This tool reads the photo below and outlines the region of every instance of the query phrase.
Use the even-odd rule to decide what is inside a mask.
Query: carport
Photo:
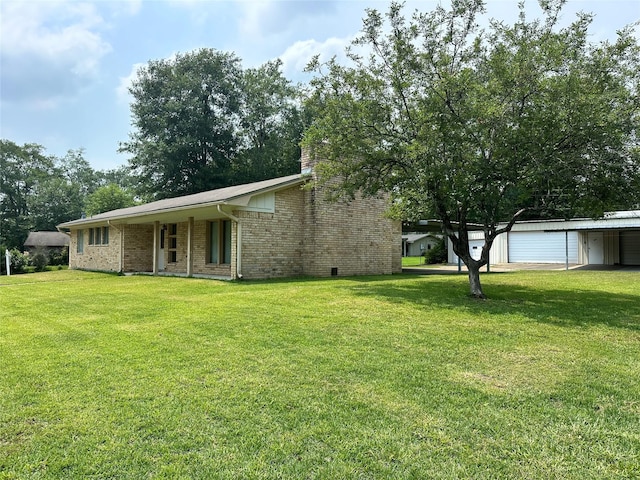
[[[548,220],[540,220],[517,222],[511,231],[497,237],[490,253],[490,264],[533,263],[592,265],[622,265],[635,266],[640,265],[640,210],[608,212],[602,218],[596,219]],[[469,246],[473,257],[474,250],[479,250],[484,242],[483,231],[470,231],[469,236]],[[449,262],[457,265],[457,259],[449,243]]]

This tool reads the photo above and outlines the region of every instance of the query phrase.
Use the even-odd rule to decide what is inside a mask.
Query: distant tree
[[[211,49],[202,49],[190,53],[180,54],[170,59],[152,61],[138,71],[138,76],[130,89],[133,99],[131,106],[134,129],[128,142],[121,144],[121,151],[132,154],[130,164],[133,170],[141,179],[141,193],[160,198],[177,196],[225,186],[230,183],[231,161],[239,147],[237,133],[239,122],[241,68],[239,59],[233,54],[219,52]]]
[[[246,70],[243,74],[241,87],[242,91],[242,104],[240,112],[241,136],[241,148],[235,163],[237,183],[244,183],[293,174],[299,172],[300,149],[299,144],[302,138],[303,123],[298,99],[299,95],[295,87],[282,74],[280,70],[282,62],[277,60],[265,64],[258,68]]]
[[[0,244],[9,248],[21,248],[28,234],[33,228],[34,222],[31,216],[31,201],[41,183],[54,174],[54,159],[46,155],[42,146],[35,144],[27,144],[20,146],[9,140],[0,140]]]
[[[36,230],[54,230],[59,223],[81,217],[87,195],[97,187],[98,175],[83,157],[83,150],[70,150],[63,158],[47,155],[43,146],[35,144],[27,144],[20,146],[8,140],[0,140],[0,244],[13,248],[21,248],[29,232]]]
[[[88,161],[84,157],[84,149],[68,150],[66,155],[56,161],[56,167],[60,173],[69,183],[78,185],[83,197],[93,192],[98,187],[100,174],[93,169]]]
[[[468,266],[471,295],[484,298],[478,270],[488,262],[490,249],[497,235],[509,231],[517,220],[528,214],[551,216],[600,215],[607,209],[637,204],[640,163],[637,132],[639,123],[640,49],[630,27],[618,33],[616,42],[590,43],[588,33],[592,17],[584,13],[564,29],[557,24],[565,0],[540,0],[544,18],[528,21],[521,3],[519,19],[511,26],[495,20],[487,30],[479,29],[475,20],[485,10],[481,0],[452,0],[450,11],[438,6],[432,13],[416,13],[406,21],[401,5],[393,2],[385,18],[375,10],[368,10],[361,34],[349,52],[350,66],[339,65],[335,59],[322,66],[316,59],[309,67],[320,74],[313,80],[314,92],[308,104],[318,117],[304,139],[326,162],[320,166],[321,178],[339,178],[336,194],[353,195],[358,191],[371,195],[385,190],[393,195],[395,212],[406,219],[439,218],[456,254]],[[485,235],[480,260],[472,259],[468,245],[470,224],[478,224]]]
[[[112,183],[99,188],[93,193],[87,197],[86,204],[86,214],[90,216],[117,209],[133,206],[135,203],[132,194],[117,185]]]
[[[105,186],[111,184],[117,185],[127,191],[133,191],[135,187],[137,180],[131,171],[131,168],[127,165],[122,165],[116,168],[97,172],[99,186]]]
[[[28,200],[29,216],[29,229],[36,231],[54,231],[57,225],[63,222],[79,218],[83,211],[85,198],[82,192],[82,185],[71,181],[64,177],[61,172],[54,170],[53,174],[38,182]]]

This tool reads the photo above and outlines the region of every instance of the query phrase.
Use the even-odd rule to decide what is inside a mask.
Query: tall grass
[[[0,478],[634,478],[640,471],[640,274],[623,272],[531,272],[483,275],[486,302],[468,299],[465,275],[397,276],[322,280],[314,279],[228,283],[197,279],[126,277],[69,271],[0,278]]]

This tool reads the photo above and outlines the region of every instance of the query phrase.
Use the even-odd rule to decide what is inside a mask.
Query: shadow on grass
[[[409,303],[427,308],[445,308],[469,314],[522,315],[536,321],[560,326],[583,327],[600,324],[640,332],[640,293],[636,295],[593,289],[580,285],[580,276],[567,277],[544,284],[545,277],[533,275],[525,280],[516,274],[495,272],[481,276],[487,300],[477,300],[469,297],[468,278],[466,274],[444,275],[412,275],[408,274],[385,276],[333,277],[328,278],[298,277],[258,280],[224,281],[224,285],[234,288],[245,285],[265,286],[294,284],[299,285],[310,284],[327,286],[346,291],[355,296],[364,296],[396,303]],[[65,278],[58,281],[77,281],[83,278],[79,276],[75,278]],[[201,279],[181,278],[187,282]],[[559,289],[558,282],[569,286]],[[55,278],[39,280],[48,282]],[[112,278],[115,274],[104,273]],[[637,281],[635,274],[632,281]]]
[[[536,285],[532,279],[531,285],[523,285],[519,278],[512,283],[506,282],[493,283],[489,280],[493,275],[503,280],[512,275],[508,273],[496,273],[483,275],[483,287],[488,299],[484,300],[473,299],[468,294],[468,281],[466,275],[417,277],[407,276],[407,282],[381,281],[379,276],[375,282],[359,282],[357,286],[349,287],[354,295],[362,295],[385,299],[391,302],[407,302],[428,307],[445,308],[468,313],[504,315],[519,314],[536,321],[560,326],[583,327],[600,324],[618,328],[623,328],[640,332],[640,295],[634,295],[581,288],[578,284],[575,288],[562,289],[552,286]],[[578,280],[574,278],[565,280],[569,282]]]

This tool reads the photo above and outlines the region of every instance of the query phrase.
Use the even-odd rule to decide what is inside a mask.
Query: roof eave
[[[300,184],[306,183],[307,177],[301,176],[285,182],[273,185],[260,189],[219,200],[165,208],[138,213],[123,215],[106,216],[101,218],[95,218],[91,217],[62,223],[57,226],[58,230],[63,229],[69,229],[79,226],[87,227],[101,225],[108,223],[123,224],[132,219],[141,218],[190,210],[197,210],[223,205],[246,207],[253,196],[279,190]]]

